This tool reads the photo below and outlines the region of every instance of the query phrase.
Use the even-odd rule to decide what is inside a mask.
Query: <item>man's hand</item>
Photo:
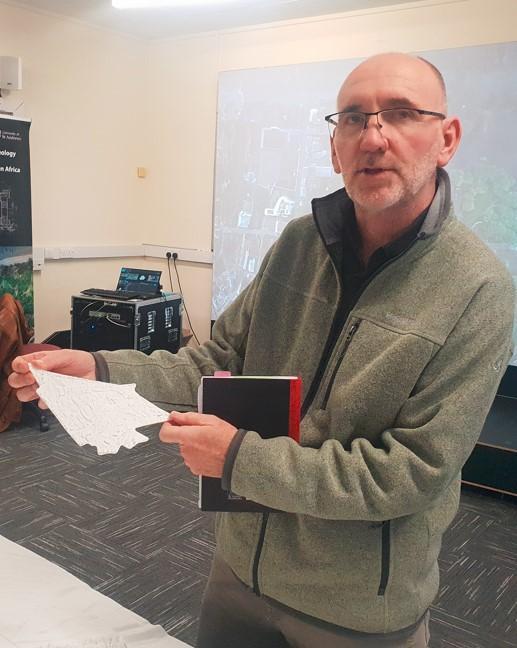
[[[180,447],[180,452],[187,466],[194,475],[202,475],[210,477],[222,477],[224,462],[230,444],[237,430],[233,425],[215,416],[190,412],[185,413],[171,412],[168,421],[162,425],[159,436],[162,441],[168,443],[178,443]]]
[[[84,351],[63,349],[61,350],[43,351],[16,357],[12,363],[12,372],[8,378],[8,383],[16,392],[18,400],[25,402],[38,398],[36,391],[38,386],[29,368],[29,363],[33,364],[35,368],[73,376],[95,380],[95,359],[90,353]],[[47,407],[41,399],[38,404],[43,408]]]

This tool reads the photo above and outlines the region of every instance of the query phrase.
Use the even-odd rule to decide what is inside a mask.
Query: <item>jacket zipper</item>
[[[331,348],[327,348],[328,339],[313,380],[302,405],[301,414],[301,418],[303,419],[310,407],[318,390],[325,371],[326,363],[326,359],[330,357],[335,344]],[[259,597],[261,594],[258,582],[258,569],[262,550],[264,542],[269,513],[266,512],[262,514],[261,528],[253,563],[252,576],[253,591]],[[343,350],[336,366],[325,395],[325,403],[327,402],[329,395],[337,370],[352,339],[359,326],[359,321],[350,328]],[[411,244],[404,250],[379,267],[364,286],[361,294],[357,297],[356,304],[366,288],[376,276],[390,264],[404,255],[420,237],[418,235]],[[385,566],[385,551],[387,551],[388,559],[388,572],[389,570],[389,526],[390,520],[383,523],[383,555],[382,570],[384,575]],[[385,586],[383,577],[379,589],[379,595],[384,594]],[[385,525],[388,526],[388,540],[387,548],[385,548]],[[340,286],[340,296],[336,313],[339,313],[342,299]],[[333,329],[333,324],[328,335],[330,336]],[[386,583],[389,574],[385,577]],[[337,281],[340,283],[339,276]]]
[[[313,380],[303,403],[301,410],[301,418],[303,419],[309,407],[312,402],[317,391],[323,375],[326,364],[326,360],[330,355],[334,347],[330,348],[328,339]],[[257,596],[261,595],[258,579],[258,572],[260,559],[265,537],[269,515],[269,511],[262,514],[261,528],[258,541],[253,561],[252,574],[252,585],[253,591]],[[340,309],[342,297],[340,298],[335,318]],[[334,324],[334,319],[329,334],[329,339],[333,330]],[[340,287],[340,295],[342,291]],[[340,282],[339,276],[338,281]]]
[[[390,520],[382,521],[381,538],[382,545],[381,550],[381,577],[378,592],[378,596],[384,596],[389,578],[390,568],[389,564],[390,562],[390,530],[391,522]]]
[[[258,571],[260,558],[265,536],[266,528],[269,516],[269,512],[262,513],[262,520],[260,533],[258,542],[257,547],[254,558],[252,575],[253,583],[253,592],[258,596],[262,595],[261,594],[258,581]]]
[[[321,409],[325,409],[327,404],[334,381],[337,373],[342,362],[346,352],[353,338],[359,327],[360,323],[359,321],[354,323],[349,330],[345,340],[344,346],[334,367],[331,378],[327,386],[323,400],[321,405]]]
[[[317,392],[326,368],[326,363],[331,354],[339,336],[335,336],[336,338],[333,345],[330,345],[330,341],[334,328],[335,320],[338,316],[341,309],[342,297],[340,296],[334,319],[331,326],[326,344],[312,382],[303,403],[301,411],[301,418],[303,419],[312,403]],[[340,280],[340,293],[342,292]]]

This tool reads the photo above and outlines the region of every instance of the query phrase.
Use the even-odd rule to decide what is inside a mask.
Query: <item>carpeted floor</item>
[[[99,457],[92,447],[78,448],[54,419],[48,432],[42,434],[34,421],[26,420],[19,426],[0,435],[0,533],[61,566],[93,587],[154,623],[160,624],[172,635],[194,646],[199,606],[214,548],[213,516],[197,509],[197,480],[184,468],[176,448],[158,442],[156,426],[146,430],[152,440],[130,451]],[[442,581],[439,596],[432,610],[431,648],[498,648],[517,647],[517,498],[502,499],[467,489],[463,494],[460,511],[445,538],[441,558]]]

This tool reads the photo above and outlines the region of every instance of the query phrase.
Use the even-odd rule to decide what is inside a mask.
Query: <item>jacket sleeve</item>
[[[510,278],[480,286],[445,342],[430,360],[409,397],[402,406],[392,428],[380,431],[380,442],[375,445],[358,434],[348,450],[336,439],[326,440],[319,448],[301,447],[289,438],[262,439],[255,432],[248,432],[243,439],[233,465],[231,476],[231,491],[278,510],[329,519],[384,520],[399,517],[424,509],[457,478],[476,442],[511,354],[514,292]],[[304,419],[303,425],[317,427],[322,425],[318,416],[321,412],[315,411]]]
[[[258,274],[250,284],[224,312],[217,320],[212,331],[212,339],[195,348],[182,347],[176,355],[164,350],[156,351],[149,355],[134,350],[104,351],[98,353],[97,366],[101,366],[105,360],[107,370],[102,377],[114,383],[136,383],[136,389],[142,396],[168,410],[175,408],[197,408],[197,392],[201,376],[210,375],[219,370],[227,370],[236,375],[241,375],[245,355],[249,328],[256,293],[271,252],[266,255]]]

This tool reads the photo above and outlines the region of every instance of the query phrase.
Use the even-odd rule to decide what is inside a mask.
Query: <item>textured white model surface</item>
[[[37,369],[31,366],[31,370],[39,385],[37,392],[68,433],[80,447],[86,444],[96,447],[99,455],[118,452],[121,447],[131,449],[136,445],[147,441],[149,438],[137,431],[138,427],[166,421],[168,414],[135,392],[135,384],[118,385],[73,377]]]

